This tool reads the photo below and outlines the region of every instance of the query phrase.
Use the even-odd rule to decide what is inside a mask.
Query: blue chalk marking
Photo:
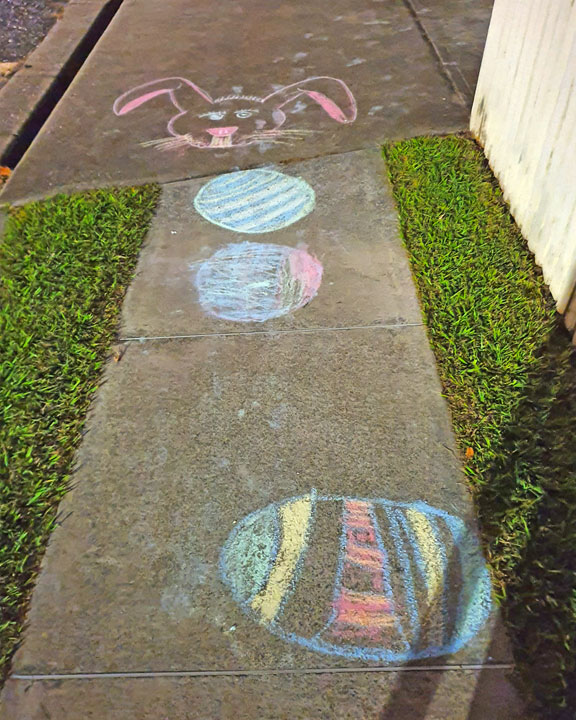
[[[332,599],[332,609],[328,618],[323,628],[315,636],[318,640],[320,635],[329,629],[336,619],[337,611],[335,608],[336,603],[341,593],[342,585],[342,580],[344,568],[346,540],[346,527],[344,522],[341,522],[341,526],[339,542],[340,551],[339,553],[336,574],[333,588]],[[336,500],[342,504],[340,515],[342,519],[345,511],[344,506],[345,498],[339,498]]]
[[[315,195],[313,189],[302,179],[266,169],[242,171],[215,178],[202,187],[194,199],[194,206],[201,216],[216,225],[240,233],[262,233],[271,232],[293,224],[310,213],[315,205]]]
[[[274,506],[268,506],[249,515],[234,528],[220,554],[220,572],[233,592],[235,600],[240,604],[249,603],[252,599],[265,585],[279,548],[279,533],[277,511]],[[257,541],[255,542],[254,533],[257,529]]]
[[[384,566],[382,569],[382,575],[384,590],[387,595],[391,596],[392,592],[389,562],[389,555],[383,543],[379,525],[376,515],[375,515],[373,503],[370,503],[369,510],[369,514],[374,528],[377,545],[384,558]]]
[[[392,588],[390,572],[389,554],[384,545],[382,538],[379,524],[374,509],[374,503],[370,503],[370,515],[374,526],[377,544],[385,559],[385,566],[383,569],[383,577],[385,592],[392,598]],[[394,601],[394,616],[397,629],[407,647],[408,647],[408,644],[400,618],[396,611],[396,604]]]
[[[463,579],[463,588],[460,594],[456,618],[456,630],[455,635],[459,642],[458,649],[471,640],[485,623],[490,613],[491,607],[491,581],[489,572],[485,564],[476,562],[467,562],[468,559],[477,557],[478,553],[477,541],[463,523],[459,522],[451,516],[447,516],[446,521],[452,535],[455,547],[460,554]]]
[[[404,592],[407,602],[408,617],[412,628],[413,637],[418,637],[420,632],[420,623],[413,579],[412,563],[405,547],[398,518],[398,513],[397,509],[387,503],[382,503],[390,525],[390,530],[394,543],[394,548],[401,568],[404,587]]]
[[[403,513],[399,513],[399,520],[412,548],[418,570],[421,578],[429,590],[429,579],[425,561],[421,552],[416,536],[410,523]],[[447,566],[447,562],[445,550],[440,537],[436,519],[428,515],[428,520],[432,528],[435,542],[438,549],[442,567],[443,575],[446,578]],[[447,599],[447,588],[445,583],[443,583],[442,600],[442,604],[444,616],[448,618]],[[443,642],[448,642],[446,635],[446,625],[443,628]]]
[[[266,584],[275,561],[281,544],[281,532],[278,511],[282,506],[301,499],[306,496],[297,496],[267,506],[251,513],[236,525],[230,534],[220,553],[219,564],[220,575],[224,583],[229,587],[236,602],[246,610],[252,600]],[[277,615],[279,617],[300,576],[308,544],[308,540],[314,524],[317,493],[313,488],[309,495],[311,506],[310,518],[306,530],[304,548],[298,560],[291,582],[291,587],[282,600]],[[262,533],[259,537],[268,551],[255,555],[254,539],[251,533],[259,524]],[[248,565],[249,578],[245,581],[241,576],[241,572]],[[258,619],[253,611],[248,608],[250,615]]]

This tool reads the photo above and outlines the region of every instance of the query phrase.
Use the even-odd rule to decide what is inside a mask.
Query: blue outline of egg
[[[315,191],[304,179],[261,167],[260,169],[240,171],[216,177],[204,185],[194,198],[194,208],[206,220],[219,227],[243,234],[262,234],[272,232],[290,226],[308,215],[315,208]],[[264,221],[269,224],[262,227]]]
[[[291,497],[257,510],[244,517],[233,529],[221,550],[219,566],[221,578],[244,613],[258,624],[283,640],[323,654],[359,660],[393,663],[400,663],[452,654],[460,650],[473,639],[486,622],[491,613],[491,579],[476,538],[460,519],[422,501],[412,502],[400,502],[381,499],[340,496],[317,496],[314,490],[308,495]],[[324,629],[310,639],[284,630],[276,619],[266,624],[247,604],[257,594],[257,590],[247,599],[239,593],[232,580],[227,556],[239,535],[252,523],[270,513],[273,530],[274,548],[267,558],[266,572],[268,576],[274,564],[278,550],[279,532],[277,510],[291,503],[304,500],[309,497],[311,504],[310,520],[306,532],[306,540],[314,517],[315,505],[320,501],[360,501],[393,509],[411,509],[444,519],[460,554],[475,558],[475,562],[467,564],[466,580],[459,594],[459,600],[456,612],[456,628],[451,641],[439,646],[429,646],[414,653],[407,642],[405,651],[396,652],[382,648],[371,648],[328,642],[319,637]],[[276,616],[281,616],[284,605],[292,593],[299,579],[307,544],[293,574],[291,585],[284,597]],[[467,613],[463,605],[467,594],[470,598]],[[405,582],[410,574],[406,572]]]

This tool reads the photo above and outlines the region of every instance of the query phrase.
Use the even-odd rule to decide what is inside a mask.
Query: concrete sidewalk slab
[[[61,503],[62,522],[52,536],[28,616],[32,630],[15,657],[14,670],[18,674],[180,670],[245,670],[349,666],[375,663],[317,652],[281,638],[245,615],[224,583],[219,569],[220,554],[233,529],[250,513],[315,489],[319,495],[371,498],[405,502],[423,501],[474,526],[474,512],[455,452],[450,423],[423,327],[394,330],[374,329],[271,336],[248,335],[131,344],[121,362],[110,365],[89,423],[89,430],[80,452],[74,490]],[[338,546],[339,511],[335,504],[319,503],[302,580],[284,610],[284,626],[307,636],[317,628],[330,604]],[[495,614],[468,643],[441,662],[458,663],[509,662],[509,651]],[[313,579],[314,593],[306,592],[307,577]],[[463,581],[451,576],[455,591]]]
[[[314,211],[296,223],[278,231],[248,235],[231,232],[204,219],[193,207],[193,199],[210,178],[164,185],[161,202],[139,262],[137,274],[125,301],[121,337],[158,337],[206,333],[346,327],[362,325],[391,325],[422,322],[405,252],[400,241],[395,207],[385,175],[386,169],[379,151],[360,151],[273,168],[292,177],[302,178],[315,191],[316,201]],[[323,277],[317,296],[304,308],[266,322],[234,322],[207,314],[198,303],[198,292],[194,283],[201,262],[228,245],[246,241],[274,244],[294,248],[302,245],[323,264]]]
[[[228,6],[225,11],[208,0],[193,3],[183,0],[160,4],[151,0],[126,0],[64,97],[17,168],[1,198],[10,203],[58,192],[106,185],[176,180],[282,161],[307,158],[371,146],[390,138],[466,129],[469,110],[458,100],[408,9],[397,0],[363,0],[352,9],[345,0],[337,0],[328,6],[301,1],[273,8],[266,0],[253,0]],[[281,135],[284,144],[259,143],[234,147],[144,147],[142,143],[171,137],[166,125],[176,111],[167,94],[152,96],[141,108],[127,102],[118,109],[135,109],[118,118],[111,110],[116,99],[131,89],[156,79],[181,76],[198,85],[199,92],[186,85],[176,100],[189,112],[176,131],[211,140],[206,130],[222,122],[201,116],[220,110],[260,110],[272,128],[275,124],[270,114],[279,103],[277,95],[261,105],[257,100],[294,83],[298,89],[309,78],[328,76],[337,80],[313,82],[303,87],[314,94],[302,94],[283,107],[288,118],[282,129],[306,131],[306,135]],[[240,126],[235,143],[256,130],[256,117],[240,122],[231,115],[224,124]],[[214,99],[236,95],[247,96],[246,101],[207,102],[206,93]],[[357,118],[343,88],[337,81],[345,83],[356,100]]]
[[[240,677],[105,679],[32,682],[9,680],[0,702],[0,719],[7,720],[18,718],[29,720],[63,720],[117,720],[121,718],[143,720],[312,720],[463,720],[528,720],[519,698],[503,670],[452,670],[440,672],[370,673]]]
[[[428,0],[405,0],[413,10],[424,32],[441,60],[442,66],[453,84],[465,99],[469,108],[471,108],[477,81],[494,0],[444,0],[432,2]]]

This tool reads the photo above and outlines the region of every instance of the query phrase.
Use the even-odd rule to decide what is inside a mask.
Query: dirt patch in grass
[[[541,717],[576,718],[576,422],[576,356],[553,301],[479,147],[470,138],[452,137],[420,138],[391,145],[384,150],[413,271],[466,470],[474,494],[497,593],[514,647],[518,668],[535,696]]]
[[[47,538],[56,521],[58,503],[68,486],[74,452],[81,438],[85,416],[115,332],[122,299],[133,274],[139,250],[156,205],[159,190],[153,186],[87,193],[30,204],[10,212],[0,244],[0,400],[2,419],[0,430],[0,619],[0,678],[8,669],[10,658],[21,631],[27,604]]]

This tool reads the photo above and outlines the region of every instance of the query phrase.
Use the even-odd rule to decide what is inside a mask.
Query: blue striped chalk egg
[[[240,322],[261,322],[285,315],[302,307],[311,301],[318,291],[321,282],[323,269],[321,263],[304,248],[293,248],[280,245],[245,242],[230,244],[219,250],[211,257],[197,265],[195,282],[201,307],[209,314],[223,319]]]
[[[195,198],[194,205],[199,214],[207,220],[218,226],[241,233],[262,233],[271,232],[293,224],[311,212],[315,204],[315,195],[313,190],[304,180],[267,169],[257,169],[236,172],[215,178],[202,187]]]
[[[406,503],[377,499],[317,495],[313,492],[274,503],[245,517],[235,527],[221,551],[220,573],[238,604],[253,620],[284,640],[324,654],[370,661],[397,663],[454,653],[468,643],[484,625],[491,611],[491,582],[476,536],[459,518],[422,502]]]

